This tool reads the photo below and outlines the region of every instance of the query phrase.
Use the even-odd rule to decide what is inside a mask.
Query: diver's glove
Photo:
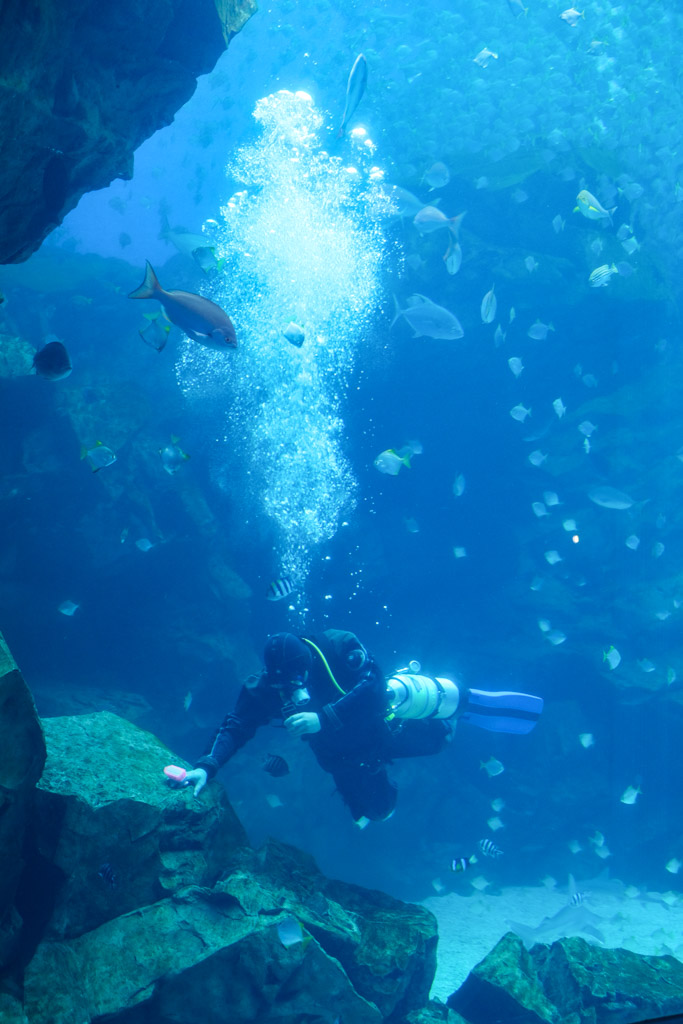
[[[194,788],[194,798],[198,797],[201,791],[206,785],[208,778],[207,772],[202,768],[195,768],[187,773],[182,784],[184,786],[192,785]]]
[[[321,728],[321,723],[318,714],[311,712],[298,712],[285,719],[284,725],[291,735],[300,736],[319,732]]]

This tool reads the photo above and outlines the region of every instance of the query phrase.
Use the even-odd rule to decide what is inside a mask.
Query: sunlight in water
[[[315,546],[332,537],[354,503],[355,479],[344,449],[343,405],[358,347],[366,342],[380,299],[380,272],[387,250],[380,225],[390,206],[381,189],[382,175],[372,162],[373,146],[361,128],[344,143],[345,160],[321,149],[322,118],[307,94],[282,91],[259,101],[253,114],[260,128],[259,140],[241,149],[227,168],[227,176],[241,186],[221,211],[223,224],[204,227],[222,266],[206,294],[228,312],[236,327],[240,347],[234,352],[218,353],[187,344],[177,366],[178,381],[187,397],[201,402],[206,396],[224,395],[224,420],[220,427],[223,445],[240,453],[242,482],[255,511],[263,511],[274,525],[279,572],[291,575],[299,587],[304,584]],[[292,321],[306,334],[301,348],[294,345],[281,332]]]

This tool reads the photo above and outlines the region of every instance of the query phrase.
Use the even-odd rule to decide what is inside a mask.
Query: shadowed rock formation
[[[192,96],[198,75],[210,72],[226,44],[256,10],[256,0],[125,0],[105,4],[90,0],[5,0],[0,7],[0,121],[7,141],[0,171],[0,264],[22,261],[33,252],[87,191],[105,187],[115,178],[131,178],[134,150],[158,129],[170,123],[176,111]]]

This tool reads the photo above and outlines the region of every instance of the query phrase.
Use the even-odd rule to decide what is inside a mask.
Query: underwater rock
[[[84,1024],[105,1014],[110,1024],[143,1024],[150,1021],[167,1024],[181,1020],[187,1024],[217,1024],[226,1020],[234,1024],[257,1020],[262,1024],[306,1019],[331,1024],[338,1018],[360,1024],[382,1024],[379,1011],[355,992],[339,963],[310,936],[285,948],[278,936],[277,926],[292,913],[287,909],[259,915],[258,910],[246,909],[236,900],[196,896],[190,891],[121,917],[79,938],[59,943],[43,943],[27,970],[25,980],[25,1005],[31,1024]]]
[[[327,953],[339,960],[357,992],[377,1006],[384,1017],[395,1018],[427,1004],[436,966],[437,927],[435,917],[424,907],[404,903],[381,892],[326,878],[309,855],[285,844],[271,840],[256,854],[247,853],[246,871],[218,884],[215,889],[225,889],[243,901],[242,886],[258,883],[261,905],[291,906],[304,927],[313,935]]]
[[[0,379],[29,375],[33,368],[33,360],[36,350],[30,343],[19,337],[1,333],[0,338]]]
[[[164,765],[174,762],[174,755],[151,734],[110,712],[104,712],[43,720],[48,756],[36,799],[36,864],[53,877],[51,885],[40,893],[40,906],[32,906],[32,914],[44,917],[44,933],[51,938],[74,937],[126,912],[156,901],[183,885],[211,885],[229,868],[238,851],[246,845],[246,836],[220,785],[209,786],[200,801],[194,799],[190,788],[179,792],[170,789],[163,776]]]
[[[4,965],[11,953],[21,925],[21,920],[13,905],[23,866],[23,852],[26,823],[32,807],[33,791],[45,761],[45,744],[32,697],[3,639],[0,634],[0,747],[2,754],[0,765],[0,966]],[[5,1020],[4,1012],[0,1008],[0,1019]]]
[[[197,76],[211,70],[227,43],[256,10],[255,0],[119,0],[113,5],[86,0],[52,0],[36,5],[10,0],[3,5],[0,86],[0,119],[6,137],[13,140],[0,171],[0,264],[24,261],[87,191],[103,188],[115,178],[131,178],[134,151],[147,138],[166,124],[194,92]]]
[[[571,1020],[601,1023],[617,1019],[625,1023],[680,1012],[683,1007],[683,964],[671,956],[645,956],[623,949],[602,949],[578,937],[566,938],[548,945],[539,944],[527,951],[519,938],[508,932],[487,956],[474,969],[460,988],[448,998],[448,1006],[459,1012],[472,1024],[486,1024],[493,1019],[513,1020],[519,1024],[538,1024]]]
[[[339,1019],[361,1024],[379,1024],[425,1005],[434,972],[435,924],[430,912],[377,893],[325,879],[309,856],[272,840],[259,852],[243,849],[231,873],[212,888],[195,884],[179,887],[171,896],[108,921],[78,937],[41,943],[24,974],[25,1005],[31,1024],[71,1024],[72,1020],[90,1021],[107,1013],[110,1023],[141,1024],[150,1020],[165,1024],[182,1019],[187,1024],[212,1024],[229,1019],[233,1024],[303,1019],[329,1024]],[[286,945],[279,929],[294,919],[302,935]]]

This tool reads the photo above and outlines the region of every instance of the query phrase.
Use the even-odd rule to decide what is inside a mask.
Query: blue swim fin
[[[505,691],[489,692],[470,688],[466,693],[466,697],[458,716],[459,721],[466,721],[481,728],[495,732],[525,734],[533,729],[543,709],[543,699],[537,696],[523,693]]]

